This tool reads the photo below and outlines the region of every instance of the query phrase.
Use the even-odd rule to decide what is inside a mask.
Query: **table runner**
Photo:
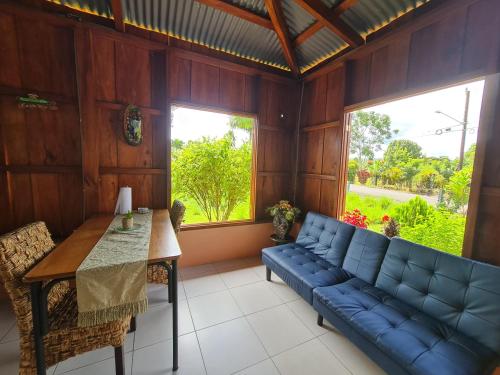
[[[152,222],[152,211],[146,214],[140,214],[134,213],[134,224],[139,226],[137,231],[124,233],[118,232],[114,229],[122,227],[122,215],[115,217],[101,238],[78,268],[76,274],[76,279],[78,310],[78,326],[82,327],[96,325],[133,316],[146,311],[148,306],[146,289],[147,275],[147,264]]]

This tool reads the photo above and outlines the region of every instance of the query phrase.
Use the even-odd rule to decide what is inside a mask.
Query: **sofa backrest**
[[[390,242],[386,236],[366,229],[356,228],[346,253],[342,266],[342,268],[359,278],[371,284],[374,284],[380,269],[383,260]]]
[[[350,241],[355,229],[354,226],[341,222],[333,218],[317,213],[309,212],[306,216],[296,241],[297,244],[310,250],[336,266],[341,266],[348,248]]]
[[[449,325],[464,334],[472,338],[500,354],[500,268],[468,259],[455,256],[397,238],[393,238],[388,249],[376,281],[376,286],[408,304]]]

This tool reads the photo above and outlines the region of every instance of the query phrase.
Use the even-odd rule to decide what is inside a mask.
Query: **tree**
[[[253,129],[254,123],[254,122],[253,118],[247,117],[235,116],[231,116],[230,120],[229,121],[229,125],[232,130],[236,130],[237,129],[242,130],[248,134],[251,135]]]
[[[173,190],[182,197],[194,199],[202,210],[209,221],[227,221],[234,208],[239,204],[245,201],[250,194],[251,184],[252,156],[251,143],[247,142],[236,148],[235,139],[233,132],[229,131],[223,138],[218,139],[205,137],[200,140],[190,141],[179,151],[175,160],[172,164],[172,176]]]
[[[470,187],[472,176],[472,166],[467,166],[461,170],[456,172],[450,179],[448,184],[446,185],[445,190],[447,197],[449,205],[455,212],[459,212],[465,215],[466,213],[466,206],[468,203],[470,192]]]
[[[437,171],[433,168],[429,166],[425,166],[414,178],[415,182],[419,191],[422,192],[426,192],[430,193],[435,189],[443,187],[445,182],[445,178]]]
[[[359,166],[357,160],[353,159],[350,159],[348,163],[348,182],[353,183],[355,182],[356,175],[359,168]]]
[[[385,181],[390,185],[396,185],[400,184],[403,180],[404,175],[402,170],[400,168],[396,167],[392,167],[384,171],[382,175]]]
[[[353,117],[351,128],[351,149],[354,155],[356,155],[363,168],[366,161],[374,158],[375,151],[380,151],[383,144],[390,140],[393,134],[398,131],[391,131],[391,121],[388,115],[369,112],[357,111]]]
[[[377,186],[378,184],[379,179],[383,176],[383,173],[385,169],[385,165],[383,160],[374,160],[368,162],[369,166],[369,171],[371,175],[373,185]]]
[[[404,163],[406,163],[413,159],[419,159],[423,156],[422,152],[422,148],[415,142],[410,140],[400,139],[402,140],[394,140],[388,145],[387,149],[384,154],[384,159],[389,167],[398,166]]]
[[[464,159],[464,167],[473,166],[475,157],[476,148],[476,144],[472,144],[469,149],[465,152]]]

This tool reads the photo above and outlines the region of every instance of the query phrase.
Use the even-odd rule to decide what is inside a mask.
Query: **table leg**
[[[42,327],[43,323],[42,298],[42,282],[35,282],[31,284],[31,296],[32,310],[33,330],[35,349],[37,371],[37,375],[45,375],[46,373],[43,338]]]
[[[173,318],[173,371],[176,371],[178,368],[178,301],[177,278],[177,261],[175,258],[172,262],[172,269],[171,274],[172,278],[171,282],[172,286]]]

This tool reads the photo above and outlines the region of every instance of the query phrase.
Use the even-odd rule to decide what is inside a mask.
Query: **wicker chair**
[[[176,235],[180,232],[180,228],[185,214],[186,207],[182,202],[178,200],[174,200],[172,207],[170,211],[170,218]],[[147,275],[148,283],[168,284],[168,276],[167,272],[164,267],[157,265],[148,265]]]
[[[54,248],[54,244],[46,227],[43,222],[36,222],[0,237],[0,277],[10,298],[16,316],[20,339],[20,374],[36,374],[32,316],[30,298],[30,287],[22,281],[23,276],[41,259]],[[122,347],[130,324],[130,319],[122,320],[86,328],[77,328],[77,312],[76,291],[69,287],[68,282],[61,282],[53,287],[48,298],[48,332],[44,337],[45,359],[47,367],[51,366],[73,356],[107,346],[115,346],[115,358],[118,374],[123,368],[123,351]]]

